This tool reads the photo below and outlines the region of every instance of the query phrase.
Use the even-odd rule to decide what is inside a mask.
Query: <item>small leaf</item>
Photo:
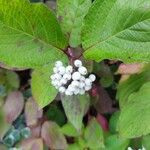
[[[89,95],[85,94],[87,95],[75,95],[71,96],[61,95],[62,104],[64,109],[69,122],[72,123],[72,124],[77,130],[78,131],[80,132],[82,127],[82,123],[83,117],[87,110],[89,106]]]
[[[116,134],[117,135],[112,135],[107,138],[105,142],[106,148],[106,150],[125,150],[127,147],[129,143],[129,139],[125,139],[120,137]]]
[[[40,111],[38,108],[38,106],[32,98],[29,98],[26,103],[25,106],[25,117],[27,126],[33,126],[37,125],[38,121],[38,119],[42,117],[43,112],[42,108]],[[40,113],[40,117],[39,115]]]
[[[114,115],[113,113],[109,121],[109,128],[111,133],[117,133],[117,124],[119,119],[120,113],[118,110],[116,113],[115,111]]]
[[[78,47],[81,43],[81,31],[83,23],[83,20],[88,11],[90,6],[91,6],[91,0],[58,0],[57,3],[57,13],[60,18],[61,22],[62,30],[63,28],[64,33],[66,33],[68,37],[70,46],[73,47]]]
[[[2,107],[0,107],[0,140],[2,140],[4,136],[11,126],[8,122],[7,122],[5,113]]]
[[[121,111],[120,117],[119,118],[118,127],[120,135],[127,138],[133,138],[142,136],[150,133],[150,125],[149,127],[150,121],[150,86],[150,82],[147,82],[141,87],[139,91],[134,93],[129,96],[128,101]]]
[[[99,61],[106,59],[121,60],[125,62],[150,62],[150,33],[149,35],[150,29],[150,1],[148,0],[95,0],[86,17],[85,18],[82,36],[82,41],[83,47],[85,51],[84,54],[85,58],[94,60]]]
[[[8,95],[6,99],[6,101],[4,105],[4,109],[6,116],[7,122],[10,123],[11,123],[17,119],[17,118],[21,113],[23,109],[24,105],[24,99],[22,93],[18,91],[14,92],[13,92]]]
[[[0,6],[0,35],[1,35],[0,42],[0,60],[3,64],[11,67],[24,68],[35,68],[43,65],[47,63],[55,61],[59,58],[61,58],[63,54],[62,50],[68,45],[65,38],[61,31],[60,27],[56,18],[53,12],[48,9],[44,4],[40,3],[32,4],[27,0],[15,0],[11,1],[7,0],[0,0],[1,5]]]
[[[122,109],[122,107],[124,107],[128,100],[129,95],[133,93],[133,92],[137,92],[141,87],[143,84],[149,81],[150,81],[150,66],[148,63],[143,69],[143,71],[142,72],[138,74],[132,75],[128,78],[126,79],[128,80],[125,80],[119,83],[119,84],[117,92],[117,99],[119,99],[119,103]]]
[[[64,136],[60,131],[60,129],[58,125],[54,122],[52,122],[48,121],[44,123],[42,127],[41,135],[45,143],[49,148],[54,149],[65,149],[67,148],[67,144],[66,140]]]
[[[89,148],[93,149],[104,148],[104,141],[103,132],[101,127],[95,119],[92,119],[89,123],[87,127],[85,128],[84,137],[85,140]]]
[[[61,129],[61,131],[64,135],[72,137],[76,137],[80,135],[79,134],[72,124],[70,123],[68,123],[64,125]]]
[[[43,147],[43,142],[41,138],[28,138],[30,139],[23,140],[21,144],[21,147],[20,148],[24,150],[44,150]]]
[[[9,91],[10,90],[17,90],[18,89],[20,85],[19,76],[17,75],[18,74],[12,71],[6,71],[6,79],[7,85],[6,85]]]

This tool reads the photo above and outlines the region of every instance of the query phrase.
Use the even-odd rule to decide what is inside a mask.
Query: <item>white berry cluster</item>
[[[75,95],[79,94],[82,95],[87,91],[89,91],[92,87],[92,83],[96,80],[96,76],[93,74],[91,74],[87,77],[86,78],[88,71],[87,73],[87,69],[83,66],[81,61],[79,60],[75,60],[74,62],[74,66],[68,65],[70,66],[65,67],[61,61],[57,61],[55,64],[55,67],[53,69],[54,74],[52,75],[51,76],[52,85],[56,87],[55,88],[59,90],[60,93],[65,93],[66,95],[70,95],[70,96],[74,94]]]
[[[130,147],[129,146],[127,150],[134,150]],[[143,146],[141,149],[137,149],[140,150],[146,150]]]

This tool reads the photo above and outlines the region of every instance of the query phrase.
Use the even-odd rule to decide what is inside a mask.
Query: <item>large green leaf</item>
[[[66,47],[66,41],[62,33],[59,25],[54,15],[44,4],[40,3],[32,4],[27,0],[0,0],[0,61],[3,63],[12,67],[27,68],[32,68],[37,67],[50,62],[54,61],[59,58],[63,55],[62,49]]]
[[[88,147],[91,149],[98,149],[102,150],[100,149],[104,148],[104,142],[103,131],[101,127],[95,119],[93,118],[89,123],[85,130],[84,135],[84,137]]]
[[[119,118],[118,127],[120,135],[127,138],[132,138],[141,136],[150,133],[150,95],[150,82],[148,82],[144,84],[139,91],[134,93],[130,95],[128,99],[128,103],[124,106],[122,110]]]
[[[89,96],[88,94],[86,95],[75,95],[71,96],[61,95],[62,104],[65,111],[67,117],[70,123],[76,128],[78,132],[80,132],[83,124],[82,123],[83,117],[87,110],[88,110],[89,104]]]
[[[84,56],[89,59],[99,61],[103,59],[115,59],[122,60],[125,62],[150,62],[150,0],[95,0],[85,19],[84,26],[82,41],[84,50],[85,48]]]
[[[79,46],[80,43],[81,45],[81,31],[83,23],[83,20],[88,11],[88,10],[91,5],[91,0],[58,0],[57,2],[58,16],[61,17],[61,25],[64,32],[65,33],[66,33],[69,39],[69,42],[70,46],[75,47]]]
[[[142,72],[138,74],[132,75],[126,80],[121,82],[120,83],[118,87],[117,94],[117,99],[119,99],[119,103],[122,109],[122,107],[127,103],[129,95],[133,93],[133,92],[137,92],[141,87],[143,84],[149,81],[150,81],[150,66],[149,64],[144,67]]]

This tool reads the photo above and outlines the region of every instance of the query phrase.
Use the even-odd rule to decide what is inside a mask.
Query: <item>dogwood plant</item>
[[[100,89],[99,80],[101,76],[96,80],[95,74],[100,75],[93,69],[96,64],[101,70],[99,62],[106,60],[113,60],[125,63],[143,63],[144,66],[139,73],[122,78],[117,89],[117,97],[120,107],[120,113],[117,128],[118,130],[116,134],[120,134],[120,137],[124,137],[125,141],[115,135],[108,139],[107,147],[109,147],[112,139],[120,142],[118,145],[124,141],[121,145],[122,149],[126,149],[129,143],[128,139],[140,137],[150,134],[150,117],[149,119],[150,111],[150,77],[149,67],[150,57],[150,0],[63,0],[57,0],[57,7],[55,13],[42,3],[32,3],[28,0],[0,0],[0,63],[3,68],[18,70],[32,69],[31,82],[32,92],[33,96],[41,109],[54,101],[59,91],[61,101],[68,120],[77,130],[81,132],[83,127],[82,120],[89,107],[90,103],[93,99],[101,96]],[[86,141],[92,142],[89,139],[90,135],[96,136],[91,130],[98,130],[103,146],[104,144],[104,138],[100,129],[94,124],[94,128],[92,123],[85,134]],[[99,144],[91,144],[93,147],[97,145],[100,150]],[[94,74],[88,73],[94,72]]]

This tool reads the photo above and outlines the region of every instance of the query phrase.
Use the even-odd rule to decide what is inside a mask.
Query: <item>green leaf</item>
[[[120,137],[116,134],[114,135],[112,135],[107,138],[105,142],[106,146],[106,150],[125,150],[127,147],[129,143],[129,139],[125,139]]]
[[[142,145],[146,148],[144,149],[149,149],[150,147],[150,135],[146,135],[148,136],[144,136],[142,140]]]
[[[62,49],[63,49],[67,46],[66,40],[63,35],[57,20],[52,11],[49,10],[44,4],[40,3],[32,4],[27,0],[0,0],[0,61],[4,64],[11,66],[9,67],[26,68],[33,68],[41,66],[44,64],[52,62],[59,58],[63,55]]]
[[[90,6],[91,6],[91,0],[58,0],[57,3],[57,12],[59,17],[61,17],[61,25],[64,32],[68,37],[70,46],[72,47],[76,47],[80,45],[81,43],[81,31],[83,23],[83,20],[88,11]]]
[[[61,131],[64,135],[72,137],[76,137],[80,135],[79,134],[72,124],[70,123],[68,123],[64,125],[61,129]]]
[[[63,126],[66,122],[66,118],[65,114],[62,110],[61,108],[60,108],[56,105],[50,105],[48,108],[47,113],[46,111],[45,115],[49,121],[50,120],[56,122],[59,126]]]
[[[109,121],[109,128],[111,133],[117,133],[117,124],[119,119],[120,113],[120,111],[118,111],[114,113],[111,117]]]
[[[133,93],[133,92],[137,92],[141,87],[143,84],[149,81],[150,81],[150,66],[149,64],[145,66],[142,72],[138,74],[132,75],[126,80],[122,82],[120,82],[118,87],[117,94],[117,99],[119,99],[119,103],[122,109],[122,107],[127,103],[129,95]]]
[[[6,85],[8,90],[10,91],[11,90],[15,90],[19,88],[20,84],[20,82],[18,74],[12,71],[8,71],[7,69],[6,74],[6,80],[7,84]]]
[[[125,62],[150,62],[150,1],[148,0],[95,0],[87,15],[87,17],[85,18],[82,41],[83,47],[85,49],[84,56],[88,59],[97,60],[95,61],[100,61],[104,59],[114,59],[121,60]]]
[[[78,132],[80,132],[82,127],[82,123],[83,117],[87,110],[89,106],[89,96],[88,94],[86,95],[75,95],[71,96],[61,95],[62,104],[64,109],[69,122],[76,128]]]
[[[51,83],[50,76],[52,73],[52,69],[54,64],[52,63],[53,64],[46,65],[41,68],[37,70],[34,70],[32,74],[32,78],[31,83],[32,93],[35,100],[41,109],[42,108],[44,107],[53,101],[56,96],[58,92]]]
[[[68,150],[80,150],[81,149],[79,145],[76,143],[72,144],[70,144],[67,149]]]
[[[103,131],[101,127],[95,119],[92,119],[89,123],[87,127],[85,128],[84,137],[87,144],[89,148],[93,149],[98,148],[104,148],[104,144]]]
[[[120,135],[127,138],[132,138],[139,137],[146,134],[150,133],[150,125],[149,127],[150,121],[150,86],[150,82],[148,82],[144,84],[139,91],[134,93],[129,96],[128,101],[121,111],[121,113],[119,118],[118,127]]]

